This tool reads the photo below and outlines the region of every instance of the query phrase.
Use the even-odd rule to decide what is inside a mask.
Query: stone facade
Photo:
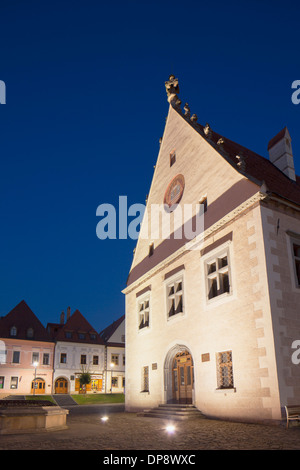
[[[177,95],[174,91],[147,203],[147,210],[163,201],[168,185],[176,175],[184,175],[184,189],[178,206],[194,204],[207,198],[207,210],[204,214],[204,224],[201,236],[191,241],[159,237],[155,239],[139,237],[125,290],[126,300],[126,410],[131,411],[144,409],[173,401],[178,378],[173,371],[175,355],[186,350],[191,356],[193,369],[192,403],[207,416],[250,421],[279,421],[285,404],[299,402],[300,369],[291,362],[291,342],[300,338],[299,322],[296,308],[300,293],[299,287],[295,283],[288,231],[300,234],[299,207],[294,201],[289,209],[285,197],[278,203],[262,178],[260,182],[255,176],[264,170],[278,174],[278,182],[288,178],[268,162],[257,168],[261,158],[235,146],[219,136],[212,140],[209,126],[199,127],[178,109]],[[180,311],[170,316],[168,287],[178,279],[182,294]],[[214,273],[210,275],[207,268],[222,260],[226,260],[218,275],[224,284],[222,291],[211,292]],[[223,373],[233,375],[227,384]],[[170,155],[175,152],[175,163],[170,164]],[[224,357],[230,358],[224,368],[222,362]],[[292,190],[299,197],[299,187]]]

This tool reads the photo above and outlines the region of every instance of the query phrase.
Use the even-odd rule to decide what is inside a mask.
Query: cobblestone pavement
[[[0,450],[106,450],[110,451],[125,450],[274,450],[300,450],[300,426],[293,423],[288,430],[284,424],[278,426],[272,425],[249,424],[229,422],[202,418],[175,422],[176,430],[174,434],[170,435],[166,432],[166,421],[156,418],[139,417],[134,413],[123,413],[123,406],[106,406],[91,405],[70,407],[70,412],[67,418],[68,429],[64,430],[31,434],[7,435],[0,436]],[[107,412],[109,417],[108,421],[102,423],[101,418]]]

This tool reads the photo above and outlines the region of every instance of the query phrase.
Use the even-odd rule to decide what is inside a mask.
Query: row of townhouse
[[[91,383],[85,387],[87,392],[102,393],[123,393],[125,388],[125,315],[121,317],[99,333],[93,328],[81,313],[77,309],[72,315],[69,307],[66,315],[62,312],[59,323],[48,323],[46,329],[26,303],[22,301],[4,317],[0,318],[0,396],[19,394],[62,394],[70,393],[74,394],[82,392],[79,379],[82,372],[89,372],[91,376]]]

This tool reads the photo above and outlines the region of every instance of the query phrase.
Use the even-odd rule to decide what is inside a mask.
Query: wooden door
[[[45,394],[45,382],[44,380],[40,378],[36,378],[33,382],[32,380],[31,389],[31,393],[34,394]]]
[[[173,402],[181,404],[192,404],[193,378],[193,364],[192,357],[188,351],[184,351],[177,354],[174,359],[173,364],[172,374],[173,382]]]
[[[64,378],[58,378],[55,383],[55,393],[58,394],[64,394],[68,393],[68,383],[66,379]]]

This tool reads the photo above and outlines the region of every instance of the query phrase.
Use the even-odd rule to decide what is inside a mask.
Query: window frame
[[[21,356],[21,351],[19,350],[13,350],[12,355],[12,364],[20,364],[21,360],[20,362]],[[18,354],[18,361],[14,360],[15,358],[15,354]]]
[[[288,230],[286,234],[287,234],[288,239],[287,244],[288,242],[288,256],[292,273],[291,275],[292,287],[294,291],[299,293],[300,291],[300,286],[296,267],[294,249],[294,244],[298,245],[300,248],[300,234],[293,232]],[[300,258],[297,257],[299,261],[300,261]]]
[[[44,366],[50,365],[50,353],[43,353],[43,360],[42,365],[46,365]]]
[[[165,293],[165,302],[166,316],[167,322],[174,320],[176,318],[180,318],[186,316],[185,303],[185,270],[183,269],[171,276],[166,278],[164,281],[165,287],[164,285]],[[181,296],[181,310],[170,315],[170,309],[169,303],[170,299],[174,297],[175,305],[175,309],[179,304],[179,302],[176,303],[176,297],[178,297]],[[176,292],[176,287],[181,281],[181,290]],[[174,285],[174,293],[170,294],[169,288]]]
[[[111,364],[114,364],[114,366],[118,366],[119,364],[119,354],[117,353],[112,353],[111,356]]]
[[[137,319],[137,328],[139,333],[141,333],[147,331],[151,328],[151,292],[149,289],[148,291],[138,297],[137,297],[136,301]],[[141,308],[142,304],[148,303],[148,307]],[[145,321],[145,316],[148,315],[148,320]],[[144,324],[144,326],[140,325]]]
[[[80,365],[87,365],[87,354],[81,354],[80,357]]]
[[[233,359],[233,354],[232,350],[227,350],[216,353],[217,376],[217,390],[225,391],[228,390],[235,390],[234,382]],[[222,374],[222,369],[229,371],[227,377],[229,377],[229,384],[227,385],[224,384],[224,374]],[[227,356],[226,361],[223,361],[222,358],[225,354]]]
[[[62,353],[61,351],[60,356],[60,364],[67,364],[67,353]],[[63,359],[65,360],[62,360]]]
[[[142,367],[141,386],[141,393],[150,393],[149,373],[150,369],[149,366],[144,366]]]
[[[202,259],[203,276],[205,284],[205,300],[207,304],[211,304],[220,300],[223,301],[226,299],[231,299],[234,293],[232,251],[232,242],[230,241],[224,244],[205,254]],[[217,279],[217,294],[210,297],[210,287],[209,281],[213,279]],[[229,289],[228,291],[223,288],[221,292],[221,283],[220,276],[227,273]],[[226,255],[227,259],[227,265],[219,267],[219,260],[223,259]],[[216,270],[210,273],[208,271],[208,266],[216,263]]]

